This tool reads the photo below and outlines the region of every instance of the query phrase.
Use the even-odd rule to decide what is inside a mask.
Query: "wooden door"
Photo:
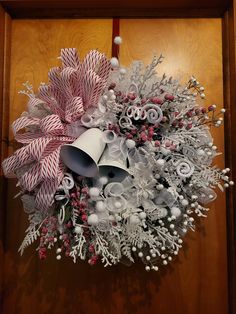
[[[53,252],[44,262],[40,261],[34,251],[35,245],[25,251],[24,257],[20,257],[17,251],[23,238],[27,223],[27,218],[18,199],[12,199],[16,193],[15,182],[9,181],[6,214],[6,251],[4,265],[4,281],[3,314],[40,314],[49,313],[62,314],[85,313],[102,314],[131,313],[192,314],[227,314],[226,214],[225,199],[221,193],[208,216],[197,229],[198,233],[189,233],[183,250],[173,263],[158,273],[147,273],[140,263],[129,268],[122,265],[106,269],[101,266],[91,267],[85,263],[73,264],[72,259],[57,261]],[[164,53],[165,59],[159,70],[160,74],[164,72],[179,77],[182,81],[194,74],[207,89],[207,104],[215,103],[223,106],[222,57],[221,19],[198,19],[138,20],[120,20],[120,33],[123,39],[123,44],[120,48],[121,63],[127,66],[132,59],[141,59],[148,63],[155,53]],[[112,20],[12,20],[10,88],[10,122],[16,119],[26,106],[26,99],[18,93],[22,83],[28,80],[36,89],[40,82],[46,80],[48,69],[58,63],[57,58],[62,47],[77,47],[82,58],[87,50],[97,48],[111,56]],[[214,132],[216,146],[223,151],[223,128]],[[223,167],[223,156],[216,161]],[[9,130],[10,140],[13,135]],[[9,147],[9,154],[13,151]]]

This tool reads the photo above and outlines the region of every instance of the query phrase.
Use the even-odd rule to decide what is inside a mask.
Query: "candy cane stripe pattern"
[[[19,179],[19,183],[22,188],[27,191],[33,191],[37,186],[36,199],[36,204],[39,210],[48,210],[52,203],[54,195],[63,177],[65,169],[60,159],[60,150],[62,145],[74,142],[75,138],[67,135],[70,123],[78,121],[88,107],[96,104],[106,85],[110,70],[110,61],[102,54],[97,51],[90,51],[82,63],[80,61],[75,47],[70,49],[62,49],[61,54],[62,68],[58,67],[52,68],[49,72],[49,84],[41,84],[38,94],[34,96],[30,95],[28,106],[33,108],[43,104],[48,111],[47,116],[41,119],[30,115],[18,118],[13,124],[13,132],[16,140],[25,145],[4,161],[2,165],[5,175],[10,177],[16,174],[16,170],[24,166],[29,165],[28,169],[25,172]],[[20,133],[21,130],[25,130],[25,133]]]

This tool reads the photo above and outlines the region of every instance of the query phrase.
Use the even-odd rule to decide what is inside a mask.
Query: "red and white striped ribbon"
[[[43,119],[27,116],[17,119],[13,124],[13,132],[17,141],[24,144],[25,146],[16,151],[12,156],[3,161],[2,167],[6,176],[12,176],[18,170],[28,165],[27,169],[19,179],[20,184],[24,190],[31,191],[36,190],[36,205],[38,209],[47,210],[52,204],[55,193],[63,177],[66,170],[60,159],[60,150],[62,145],[73,142],[75,138],[67,135],[68,127],[71,123],[78,121],[88,107],[97,105],[99,99],[106,85],[110,70],[110,61],[102,54],[97,51],[90,51],[81,64],[76,49],[72,48],[70,49],[63,49],[61,52],[62,68],[54,68],[49,71],[49,84],[41,84],[38,95],[29,99],[28,107],[32,108],[42,104],[52,112]],[[26,132],[22,134],[18,131],[27,128]]]

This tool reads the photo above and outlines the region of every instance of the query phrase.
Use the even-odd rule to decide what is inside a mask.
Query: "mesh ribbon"
[[[31,97],[28,104],[32,107],[44,104],[52,113],[41,119],[28,116],[24,116],[16,120],[13,124],[13,131],[16,140],[24,145],[10,157],[3,161],[3,169],[4,173],[7,177],[14,175],[17,170],[24,166],[28,165],[27,169],[19,179],[19,183],[24,190],[31,191],[35,190],[36,194],[36,207],[42,210],[46,210],[52,205],[55,193],[58,188],[66,170],[60,159],[60,150],[62,145],[72,143],[76,138],[69,135],[70,125],[79,120],[88,107],[97,105],[98,100],[102,93],[106,85],[110,69],[110,61],[102,54],[97,51],[90,51],[81,64],[76,49],[63,49],[61,52],[62,68],[54,68],[49,71],[50,84],[41,84],[37,97]],[[26,128],[26,133],[20,133],[19,131]]]

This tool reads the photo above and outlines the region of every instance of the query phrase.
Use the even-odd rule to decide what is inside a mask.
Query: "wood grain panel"
[[[188,234],[184,251],[174,263],[160,273],[146,273],[141,264],[128,268],[122,265],[107,270],[101,266],[91,267],[85,263],[73,264],[72,259],[64,259],[58,262],[53,252],[44,262],[39,261],[34,251],[35,246],[28,249],[23,257],[18,256],[17,250],[23,237],[27,222],[19,199],[11,199],[17,191],[12,180],[9,185],[6,227],[6,244],[5,269],[4,314],[38,314],[51,313],[56,314],[79,313],[114,314],[118,313],[127,314],[137,313],[186,314],[208,313],[227,314],[226,248],[225,233],[225,199],[221,196],[205,221],[200,234]],[[159,70],[185,78],[189,75],[195,74],[208,91],[207,103],[222,103],[221,30],[220,20],[181,20],[121,20],[121,33],[124,43],[120,50],[122,62],[127,65],[132,58],[141,58],[148,62],[154,51],[165,53],[166,61]],[[25,97],[17,94],[22,82],[29,80],[36,88],[41,81],[46,81],[48,69],[56,64],[56,59],[62,47],[77,47],[82,57],[88,49],[98,48],[109,55],[111,46],[111,20],[13,20],[12,31],[10,117],[11,122],[24,110],[26,103]],[[215,134],[219,148],[223,149],[223,129]],[[222,158],[218,162],[222,164]]]
[[[25,97],[19,97],[18,91],[22,89],[22,83],[28,81],[33,85],[36,91],[40,82],[47,81],[47,74],[49,69],[60,64],[60,62],[57,58],[60,54],[61,48],[70,47],[74,47],[78,49],[81,59],[90,49],[98,49],[110,56],[111,50],[112,20],[23,20],[14,20],[12,28],[12,44],[11,75],[11,85],[10,87],[12,92],[10,97],[11,107],[10,121],[12,122],[22,111],[25,106],[26,101]]]
[[[165,20],[120,20],[120,33],[123,39],[123,44],[120,49],[121,64],[128,65],[132,59],[140,59],[149,62],[154,54],[164,53],[165,58],[159,69],[159,74],[173,75],[183,81],[187,80],[193,73],[206,89],[206,105],[216,103],[221,108],[223,104],[222,52],[221,29],[221,19],[173,19]],[[217,200],[212,206],[207,219],[203,221],[196,229],[201,232],[189,234],[186,238],[186,243],[183,251],[180,255],[178,262],[174,263],[172,270],[168,269],[157,292],[149,283],[147,289],[151,295],[151,300],[144,311],[152,313],[189,313],[193,314],[202,313],[206,314],[215,313],[227,314],[227,275],[226,208],[224,195],[220,192]],[[224,151],[224,129],[212,129],[215,142],[220,151]],[[223,166],[223,155],[215,161],[219,166]]]
[[[86,264],[82,265],[74,265],[71,259],[58,264],[53,253],[46,264],[40,262],[33,247],[21,258],[17,252],[19,245],[23,238],[25,228],[27,227],[26,214],[24,214],[20,200],[12,198],[16,193],[15,182],[10,181],[8,191],[5,228],[7,232],[5,236],[6,243],[4,293],[3,314],[41,313],[77,313],[79,308],[80,313],[85,313],[87,305],[95,310],[101,306],[101,289],[97,293],[100,297],[95,297],[96,301],[90,305],[91,291],[96,292],[97,277],[101,283],[102,274],[91,268]],[[49,68],[58,64],[57,58],[60,53],[60,49],[64,47],[77,47],[82,58],[90,49],[98,49],[110,56],[111,50],[112,20],[88,20],[26,20],[22,21],[14,20],[12,26],[10,88],[10,122],[16,119],[26,106],[27,98],[23,95],[18,94],[23,82],[28,81],[33,84],[36,89],[41,81],[46,81]],[[12,140],[12,133],[8,134]]]
[[[10,48],[10,38],[11,20],[7,13],[0,7],[0,136],[1,140],[0,147],[0,161],[7,157],[8,151],[7,139],[9,126],[8,121],[9,99],[9,70]],[[0,204],[0,313],[3,301],[4,281],[3,283],[4,271],[4,242],[6,230],[5,229],[6,204],[7,180],[3,175],[2,170],[0,170],[0,195],[1,199]]]
[[[198,0],[197,2],[193,0],[148,0],[144,1],[130,0],[102,0],[98,1],[90,0],[81,0],[77,1],[73,0],[49,0],[51,1],[45,0],[30,0],[24,1],[20,0],[14,1],[4,0],[0,0],[0,2],[13,18],[57,18],[68,17],[72,18],[79,17],[204,17],[221,16],[226,8],[230,4],[230,0]]]
[[[225,133],[226,161],[232,171],[234,182],[236,179],[236,139],[235,135],[236,131],[236,123],[235,125],[236,117],[236,92],[235,88],[236,74],[236,44],[235,40],[236,36],[236,1],[233,1],[233,5],[229,8],[231,9],[225,13],[222,24],[223,30],[223,52],[224,74],[224,99],[226,107],[229,113],[225,122],[225,128],[230,132]],[[227,227],[228,249],[228,275],[229,297],[229,313],[236,313],[236,297],[235,299],[236,291],[236,213],[235,208],[236,200],[235,185],[234,188],[229,191],[228,192],[226,200],[227,201],[226,205],[228,209],[227,214]]]

